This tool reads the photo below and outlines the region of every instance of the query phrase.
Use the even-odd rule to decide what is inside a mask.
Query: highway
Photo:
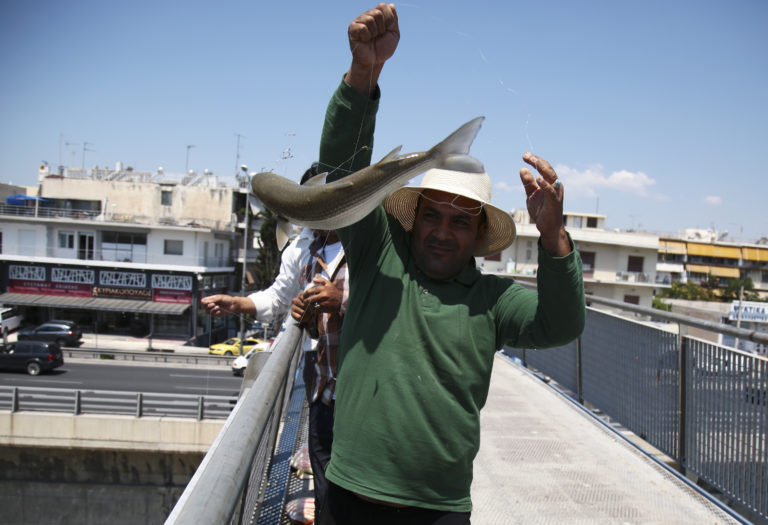
[[[0,370],[0,386],[20,386],[45,388],[106,390],[150,393],[148,392],[200,395],[236,396],[239,392],[242,378],[233,376],[229,368],[194,368],[171,364],[146,366],[128,365],[121,362],[107,363],[87,363],[80,361],[65,361],[64,367],[36,376],[30,376],[23,372]]]

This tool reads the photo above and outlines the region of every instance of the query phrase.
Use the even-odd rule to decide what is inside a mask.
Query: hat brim
[[[475,250],[474,256],[481,257],[496,254],[511,245],[516,236],[516,228],[511,214],[483,201],[483,208],[486,214],[488,227],[484,243]],[[384,199],[383,204],[386,211],[397,219],[406,231],[412,231],[419,197],[424,190],[437,188],[418,186],[407,186],[397,190]]]

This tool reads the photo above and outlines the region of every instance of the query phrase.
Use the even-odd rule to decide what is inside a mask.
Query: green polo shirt
[[[472,261],[455,277],[446,281],[429,280],[415,265],[409,249],[410,235],[380,207],[363,220],[338,232],[347,255],[350,293],[339,353],[332,457],[326,473],[329,480],[345,488],[370,497],[401,504],[452,511],[471,511],[470,491],[473,461],[480,444],[479,413],[487,398],[494,353],[504,345],[535,348],[562,345],[581,334],[585,317],[581,263],[576,251],[563,258],[552,258],[539,249],[538,291],[524,289],[512,280],[481,274]],[[354,170],[369,162],[377,99],[371,100],[342,83],[329,104],[321,144],[320,163],[331,166],[347,160],[346,170]],[[367,145],[367,157],[348,162],[361,145]]]

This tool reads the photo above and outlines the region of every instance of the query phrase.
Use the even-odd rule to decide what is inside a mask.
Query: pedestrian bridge
[[[497,354],[487,404],[481,415],[482,439],[474,470],[472,523],[483,525],[518,523],[768,523],[768,359],[685,335],[693,326],[768,344],[768,336],[700,320],[605,300],[611,308],[631,308],[641,319],[631,319],[588,307],[587,325],[581,339],[563,348],[538,351],[512,350]],[[287,461],[305,437],[306,425],[302,418],[304,399],[300,368],[300,330],[294,325],[281,334],[276,350],[252,381],[258,363],[248,371],[243,395],[167,520],[168,524],[217,523],[290,524],[283,510],[286,500],[308,494],[309,487],[290,474]],[[664,321],[655,325],[647,320],[651,315]]]

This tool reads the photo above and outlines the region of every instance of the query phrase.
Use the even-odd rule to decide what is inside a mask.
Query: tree
[[[712,294],[710,289],[706,289],[691,282],[682,283],[677,281],[673,281],[669,289],[662,291],[658,296],[673,299],[696,300],[705,301],[713,300]]]
[[[761,301],[760,294],[754,291],[754,282],[748,277],[742,279],[734,279],[729,281],[726,287],[722,292],[721,297],[723,302],[730,302],[739,299],[739,295],[741,287],[744,287],[743,301]]]
[[[276,239],[276,231],[277,217],[266,208],[255,216],[263,221],[259,231],[260,237],[260,245],[259,253],[253,268],[253,274],[254,282],[246,288],[252,290],[265,289],[272,284],[279,272],[280,266],[280,259],[281,253],[278,249]]]

